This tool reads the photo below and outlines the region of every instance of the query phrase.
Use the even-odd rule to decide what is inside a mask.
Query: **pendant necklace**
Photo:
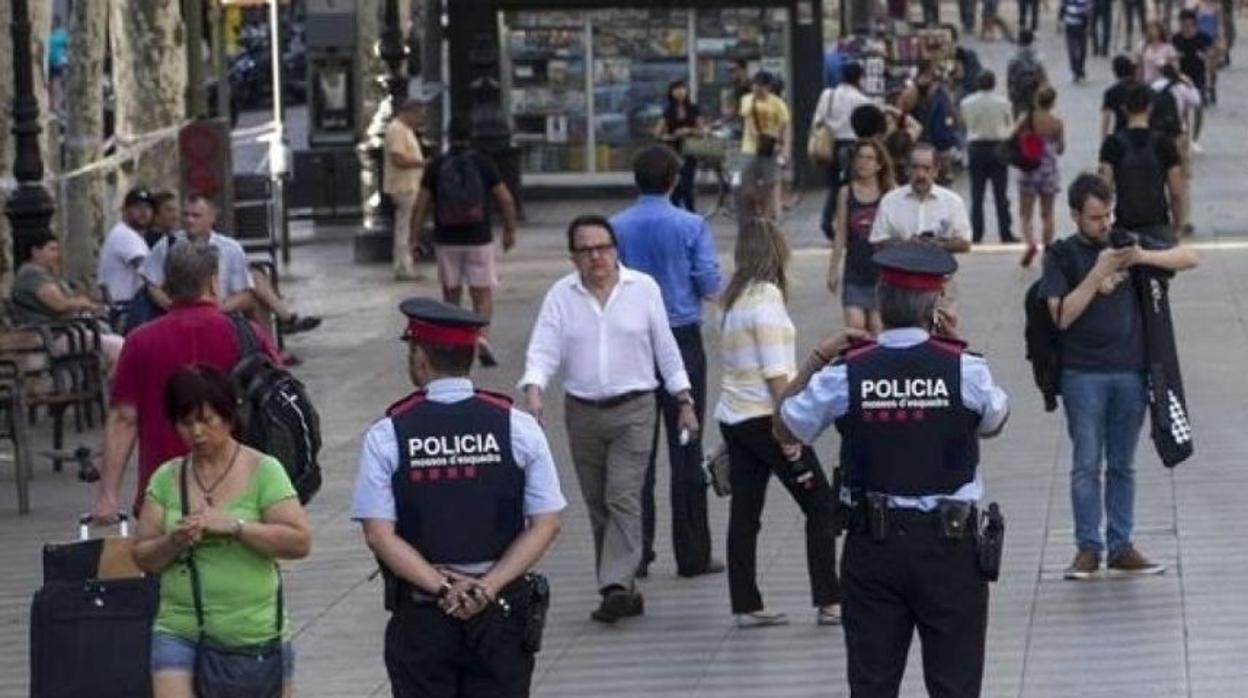
[[[236,443],[235,449],[227,467],[220,476],[218,476],[211,486],[205,486],[201,477],[198,469],[192,467],[192,472],[197,484],[204,496],[206,502],[210,507],[215,505],[213,494],[215,491],[223,482],[232,470],[238,458],[241,448],[241,443]]]

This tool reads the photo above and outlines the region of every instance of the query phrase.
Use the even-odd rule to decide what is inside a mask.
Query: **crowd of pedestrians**
[[[632,162],[637,199],[613,215],[579,214],[565,228],[571,270],[545,291],[524,355],[518,402],[473,387],[471,367],[499,363],[488,337],[498,279],[494,226],[501,222],[503,251],[516,244],[517,207],[494,162],[471,147],[471,122],[451,118],[446,152],[434,154],[420,140],[423,104],[403,103],[385,138],[386,192],[396,204],[395,280],[415,281],[424,223],[430,218],[441,298],[404,301],[409,375],[418,391],[391,407],[364,436],[351,511],[387,580],[386,666],[396,695],[451,695],[467,681],[486,695],[524,695],[533,667],[529,604],[542,603],[533,567],[558,535],[564,499],[544,429],[551,383],[560,380],[569,456],[592,531],[596,623],[617,624],[647,612],[639,584],[656,561],[656,466],[667,451],[673,560],[679,577],[726,574],[730,610],[741,629],[782,625],[789,617],[765,603],[758,581],[758,542],[768,485],[774,475],[802,511],[814,623],[845,626],[851,686],[864,693],[895,694],[915,625],[923,636],[926,680],[935,694],[979,695],[992,554],[983,552],[979,440],[1001,432],[1010,408],[985,359],[968,352],[958,333],[957,257],[987,242],[1022,243],[1022,267],[1041,259],[1038,294],[1047,306],[1061,346],[1060,388],[1073,450],[1071,483],[1076,554],[1065,576],[1084,580],[1107,568],[1136,575],[1163,571],[1133,543],[1133,454],[1150,397],[1144,375],[1145,341],[1133,273],[1164,279],[1199,263],[1189,248],[1192,162],[1233,33],[1220,4],[1207,0],[1177,14],[1179,30],[1169,35],[1165,17],[1146,21],[1143,0],[1125,3],[1128,44],[1137,18],[1144,43],[1116,55],[1101,108],[1096,172],[1065,178],[1062,163],[1074,126],[1059,111],[1061,88],[1034,46],[1038,2],[1021,1],[1017,50],[1000,74],[963,52],[957,76],[925,57],[904,89],[880,100],[865,93],[863,66],[850,62],[819,99],[809,125],[826,140],[828,189],[818,224],[831,243],[825,289],[840,298],[844,327],[799,364],[792,318],[789,232],[781,225],[780,181],[794,149],[794,119],[771,74],[735,72],[736,116],[745,157],[731,274],[721,271],[714,235],[693,204],[698,161],[683,146],[709,128],[686,83],[671,82],[653,137]],[[156,696],[187,696],[203,634],[235,647],[275,643],[286,693],[294,664],[277,560],[307,556],[312,535],[283,463],[236,440],[238,394],[229,374],[246,353],[237,336],[239,316],[273,366],[284,362],[266,328],[313,330],[320,318],[297,315],[237,241],[219,231],[212,199],[133,190],[101,249],[98,273],[102,296],[74,290],[59,275],[58,241],[38,239],[14,279],[10,300],[22,324],[97,313],[111,378],[102,474],[92,512],[101,521],[130,509],[140,516],[134,560],[162,582],[150,657]],[[1087,80],[1087,61],[1112,54],[1113,10],[1110,0],[1062,0],[1057,13],[1075,84]],[[718,558],[708,515],[707,419],[717,423],[726,470],[710,473],[731,496],[725,561]],[[833,424],[841,435],[840,467],[825,468],[811,446]],[[980,33],[1016,39],[993,1],[982,4]],[[124,502],[120,483],[137,449],[135,498]],[[958,559],[924,556],[923,550],[946,543],[969,551]],[[967,162],[970,205],[956,191],[956,161]],[[960,581],[952,598],[936,602],[937,581]],[[1060,235],[1062,191],[1075,230]],[[720,354],[707,359],[705,334],[719,334]],[[986,199],[990,187],[997,230],[989,236]],[[720,382],[708,387],[709,360],[719,360]],[[903,578],[919,580],[898,594],[883,594]],[[1016,178],[1017,220],[1010,201],[1010,177]],[[465,510],[490,514],[463,524]],[[472,311],[459,308],[466,284]],[[836,549],[845,533],[840,574]]]

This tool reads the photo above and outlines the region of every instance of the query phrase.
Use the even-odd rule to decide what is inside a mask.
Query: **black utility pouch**
[[[994,582],[998,580],[1002,563],[1005,522],[997,503],[992,502],[982,517],[982,523],[977,522],[976,531],[976,546],[978,563],[981,574],[987,581]]]
[[[853,510],[853,501],[850,492],[843,487],[842,468],[838,466],[833,469],[831,483],[833,516],[832,520],[834,535],[839,535],[849,529]]]
[[[540,651],[550,602],[550,590],[548,580],[540,573],[533,572],[526,575],[525,580],[530,597],[527,611],[523,644],[524,649],[532,654]]]
[[[971,521],[972,507],[969,503],[952,500],[944,500],[939,503],[937,510],[940,518],[940,537],[947,540],[962,540],[968,533],[968,529],[976,523]]]
[[[875,493],[867,493],[865,497],[866,503],[867,527],[868,532],[873,541],[881,542],[887,538],[888,532],[888,500],[886,495]]]

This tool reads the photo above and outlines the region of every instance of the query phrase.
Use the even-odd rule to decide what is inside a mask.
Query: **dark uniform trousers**
[[[711,556],[711,541],[708,517],[707,483],[702,464],[701,432],[686,446],[680,446],[678,421],[680,406],[662,385],[656,392],[656,401],[666,435],[671,472],[670,491],[673,547],[678,573],[685,576],[701,574],[705,571]],[[691,384],[691,391],[699,424],[704,430],[707,364],[699,323],[672,328]],[[654,541],[656,533],[655,472],[659,442],[659,425],[656,419],[649,462],[642,494],[643,524],[643,561],[647,563],[654,559]]]
[[[393,614],[386,628],[384,658],[394,698],[528,698],[535,655],[524,648],[525,625],[528,612],[528,593],[504,593],[511,610],[506,612],[494,605],[465,622],[445,615],[434,603],[404,603]]]
[[[987,621],[988,585],[979,572],[974,539],[969,535],[955,541],[940,537],[938,515],[892,510],[887,538],[877,542],[868,534],[851,531],[844,544],[842,569],[843,619],[847,648],[848,675],[852,698],[897,697],[913,633],[917,627],[921,643],[925,683],[932,698],[972,698],[980,695],[982,679]]]

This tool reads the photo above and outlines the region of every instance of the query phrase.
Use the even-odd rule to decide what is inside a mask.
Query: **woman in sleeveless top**
[[[698,106],[691,101],[687,83],[681,79],[670,82],[667,93],[667,103],[662,117],[656,125],[655,137],[671,146],[679,154],[683,154],[683,146],[686,137],[702,135],[706,129]],[[698,163],[696,158],[685,156],[677,185],[671,196],[672,205],[681,206],[691,212],[695,212],[694,191]]]
[[[1047,246],[1053,241],[1055,234],[1055,198],[1061,187],[1057,159],[1065,151],[1064,121],[1053,112],[1057,92],[1047,84],[1038,91],[1034,108],[1023,115],[1016,125],[1016,131],[1033,131],[1044,139],[1044,154],[1040,165],[1037,169],[1021,173],[1018,184],[1020,196],[1020,215],[1026,248],[1021,264],[1025,267],[1029,266],[1039,250],[1034,233],[1034,212],[1037,200],[1040,204],[1043,244]]]
[[[877,334],[882,328],[882,322],[876,305],[875,288],[878,270],[871,259],[873,249],[869,239],[881,197],[893,187],[892,165],[888,153],[876,139],[863,139],[853,147],[853,178],[850,185],[839,190],[834,229],[834,238],[828,274],[827,286],[831,293],[841,292],[845,325]],[[844,254],[844,272],[841,271],[841,259]]]

